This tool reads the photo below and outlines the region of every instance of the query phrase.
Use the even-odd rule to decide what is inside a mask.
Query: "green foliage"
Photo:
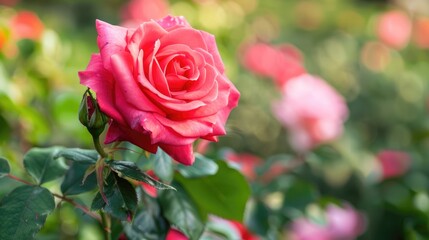
[[[283,201],[283,208],[285,212],[292,210],[299,210],[304,211],[307,205],[317,200],[318,195],[317,191],[314,185],[309,182],[304,181],[299,179],[295,179],[291,181],[289,186],[285,193],[285,197]]]
[[[168,155],[160,148],[158,148],[157,153],[152,157],[154,161],[154,171],[155,173],[162,181],[169,182],[173,179],[173,167],[172,158]]]
[[[61,159],[55,159],[55,157],[60,150],[60,147],[53,147],[49,148],[34,148],[27,152],[23,159],[24,166],[27,171],[36,181],[39,185],[63,176],[67,169],[67,167]]]
[[[10,167],[8,161],[4,158],[0,157],[0,178],[5,176],[10,173]]]
[[[5,240],[28,239],[34,239],[37,232],[41,229],[45,222],[47,215],[53,211],[55,207],[54,197],[52,195],[47,189],[37,186],[21,186],[12,191],[10,194],[3,198],[0,204],[0,239]]]
[[[74,195],[90,191],[96,188],[97,184],[96,176],[94,172],[85,177],[86,171],[91,165],[83,163],[77,162],[73,162],[70,167],[66,173],[63,181],[61,185],[61,190],[64,195]]]
[[[174,188],[168,185],[156,180],[145,173],[140,169],[139,169],[135,163],[126,161],[119,161],[111,160],[105,162],[110,166],[112,170],[116,172],[122,177],[127,177],[135,180],[144,182],[149,184],[152,186],[156,187],[158,189],[174,189]]]
[[[137,197],[136,192],[133,186],[126,180],[118,176],[115,172],[111,172],[107,178],[103,190],[107,200],[105,203],[100,193],[100,192],[96,195],[92,203],[91,210],[98,210],[102,209],[106,212],[119,219],[122,221],[127,221],[133,214],[136,209],[137,205]]]
[[[195,156],[195,161],[193,165],[189,166],[187,166],[179,164],[177,168],[181,175],[185,177],[186,178],[195,178],[213,175],[218,171],[218,165],[212,160],[203,156],[203,155],[196,153]]]
[[[76,148],[63,148],[57,151],[56,150],[55,158],[62,157],[68,160],[69,160],[83,164],[95,164],[99,156],[97,152],[98,151],[93,150]]]
[[[150,240],[164,239],[169,226],[167,220],[163,216],[161,211],[161,207],[156,199],[154,199],[142,193],[143,203],[144,201],[143,208],[136,212],[136,216],[131,223],[127,222],[123,222],[125,232],[128,238],[132,240],[139,240],[143,238]]]
[[[217,161],[219,169],[215,175],[196,178],[186,178],[179,174],[175,174],[175,179],[180,183],[187,192],[198,207],[201,216],[205,218],[210,213],[223,218],[241,221],[243,218],[245,208],[247,201],[250,196],[250,187],[242,174],[235,169],[228,166],[227,162],[221,161]]]
[[[175,226],[181,231],[187,235],[191,240],[195,240],[199,238],[203,232],[204,228],[204,224],[203,224],[197,209],[195,205],[189,197],[187,196],[185,191],[179,186],[175,185],[177,191],[173,191],[165,190],[160,193],[159,200],[161,206],[164,212],[165,217],[168,219],[171,224]]]

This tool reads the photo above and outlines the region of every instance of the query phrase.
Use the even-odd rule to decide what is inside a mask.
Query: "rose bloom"
[[[410,156],[407,153],[399,151],[389,150],[383,150],[377,154],[377,159],[379,162],[381,168],[382,176],[383,179],[391,178],[400,176],[404,174],[409,168],[409,167],[411,160]]]
[[[224,126],[231,111],[238,103],[239,93],[233,84],[229,81],[224,72],[224,65],[218,52],[215,40],[213,35],[192,28],[183,17],[173,17],[169,16],[162,19],[143,23],[137,28],[127,28],[116,26],[97,20],[96,25],[98,36],[97,42],[101,53],[93,54],[85,71],[79,72],[81,83],[95,91],[101,110],[111,119],[105,140],[106,144],[118,141],[128,141],[152,153],[156,153],[158,146],[177,161],[190,166],[194,161],[193,142],[200,138],[217,142],[217,136],[226,134]]]
[[[122,23],[121,25],[128,27],[138,27],[140,23],[154,19],[159,19],[165,17],[168,13],[169,6],[167,0],[131,0],[123,7],[121,13]]]
[[[30,11],[19,11],[16,15],[12,17],[10,24],[13,38],[18,40],[21,39],[27,39],[36,40],[40,39],[44,30],[44,25],[36,14]]]
[[[405,47],[408,43],[411,34],[412,28],[412,24],[410,19],[407,14],[401,11],[393,10],[380,15],[376,26],[376,33],[379,39],[385,44],[393,48],[397,49],[401,49]]]
[[[419,17],[414,23],[414,28],[413,39],[415,44],[420,48],[426,49],[429,48],[429,18],[427,17]]]
[[[167,240],[188,240],[189,238],[184,234],[178,230],[174,229],[175,228],[170,228],[167,234],[166,239]]]
[[[272,78],[279,87],[283,86],[285,82],[292,78],[300,75],[306,72],[302,64],[302,55],[299,50],[290,44],[286,44],[276,47],[267,44],[257,43],[246,48],[244,54],[243,63],[246,68],[259,75]]]
[[[326,216],[328,224],[328,228],[335,240],[336,239],[343,240],[354,239],[358,236],[363,233],[366,227],[366,222],[364,216],[358,212],[349,205],[347,205],[343,208],[332,204],[327,207],[326,212]]]
[[[288,81],[283,88],[283,99],[273,105],[273,111],[276,118],[289,130],[289,139],[292,147],[299,152],[305,152],[320,144],[333,140],[340,136],[343,130],[343,123],[346,119],[348,115],[348,111],[347,106],[343,97],[324,81],[317,77],[307,74],[305,74]]]

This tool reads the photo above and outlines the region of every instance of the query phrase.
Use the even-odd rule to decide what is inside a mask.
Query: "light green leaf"
[[[67,169],[67,165],[60,159],[55,159],[55,157],[61,149],[60,147],[52,147],[50,148],[33,148],[25,154],[24,159],[24,166],[29,174],[36,180],[39,185],[57,178],[63,176]]]
[[[4,158],[0,157],[0,178],[5,176],[9,174],[10,172],[10,167],[8,161]]]
[[[159,148],[158,148],[157,152],[155,155],[151,155],[154,159],[154,171],[157,176],[162,180],[170,183],[173,178],[173,167],[172,158],[167,154]]]
[[[226,162],[218,161],[219,169],[215,175],[196,178],[186,178],[179,174],[175,174],[175,179],[181,184],[194,201],[203,217],[209,214],[213,214],[223,218],[242,221],[246,203],[250,195],[250,187],[242,174],[238,171],[228,166]]]
[[[47,215],[53,211],[55,207],[54,197],[52,195],[47,189],[37,186],[21,186],[12,191],[10,194],[3,198],[0,204],[0,239],[5,240],[30,239],[34,239],[36,233],[41,229],[45,222]]]
[[[161,191],[158,199],[165,216],[169,222],[180,230],[185,234],[192,240],[199,239],[204,230],[204,223],[200,217],[196,206],[191,199],[187,195],[185,191],[179,185],[175,185],[178,191]]]
[[[200,154],[196,153],[195,154],[195,160],[194,164],[190,166],[186,166],[181,164],[178,165],[178,170],[184,177],[189,178],[208,176],[216,174],[218,170],[218,166],[215,161],[212,160]]]

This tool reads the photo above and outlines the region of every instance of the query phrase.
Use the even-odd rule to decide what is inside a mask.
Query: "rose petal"
[[[195,158],[193,152],[193,148],[192,144],[184,145],[172,145],[160,144],[160,147],[169,155],[175,160],[185,165],[192,165],[195,160]]]
[[[120,52],[124,51],[127,44],[125,40],[127,33],[127,29],[119,26],[111,25],[103,21],[96,19],[96,27],[98,35],[97,42],[100,52],[101,58],[103,62],[104,69],[110,70],[110,56]]]

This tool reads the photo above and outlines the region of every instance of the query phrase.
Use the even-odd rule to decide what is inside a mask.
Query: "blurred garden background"
[[[429,1],[425,0],[147,0],[0,0],[0,155],[11,159],[12,173],[22,175],[22,156],[30,147],[58,145],[87,148],[93,144],[86,130],[78,121],[77,113],[85,87],[80,85],[77,72],[85,69],[91,54],[97,52],[95,19],[129,27],[136,26],[143,21],[160,18],[168,14],[184,16],[192,26],[215,35],[228,77],[241,93],[239,105],[232,113],[227,124],[228,133],[217,143],[198,142],[197,150],[209,156],[225,159],[242,170],[252,188],[252,197],[248,203],[241,239],[294,239],[301,240],[338,239],[429,239]],[[345,103],[340,118],[333,137],[311,136],[312,142],[303,147],[292,124],[283,120],[281,108],[296,109],[282,100],[286,82],[307,73],[328,85],[329,91],[336,92]],[[36,239],[102,239],[102,231],[94,222],[70,205],[65,205],[50,216]],[[323,98],[306,104],[323,119],[337,107],[324,104],[323,86],[308,84],[304,95],[296,104],[303,104],[314,96]],[[0,181],[0,199],[20,183],[3,177]],[[281,78],[273,73],[282,68],[287,75]],[[51,182],[46,187],[55,189],[59,183]],[[214,220],[212,230],[223,224]],[[298,110],[285,117],[301,114]],[[205,239],[219,239],[204,234]],[[315,126],[307,122],[304,129]]]

